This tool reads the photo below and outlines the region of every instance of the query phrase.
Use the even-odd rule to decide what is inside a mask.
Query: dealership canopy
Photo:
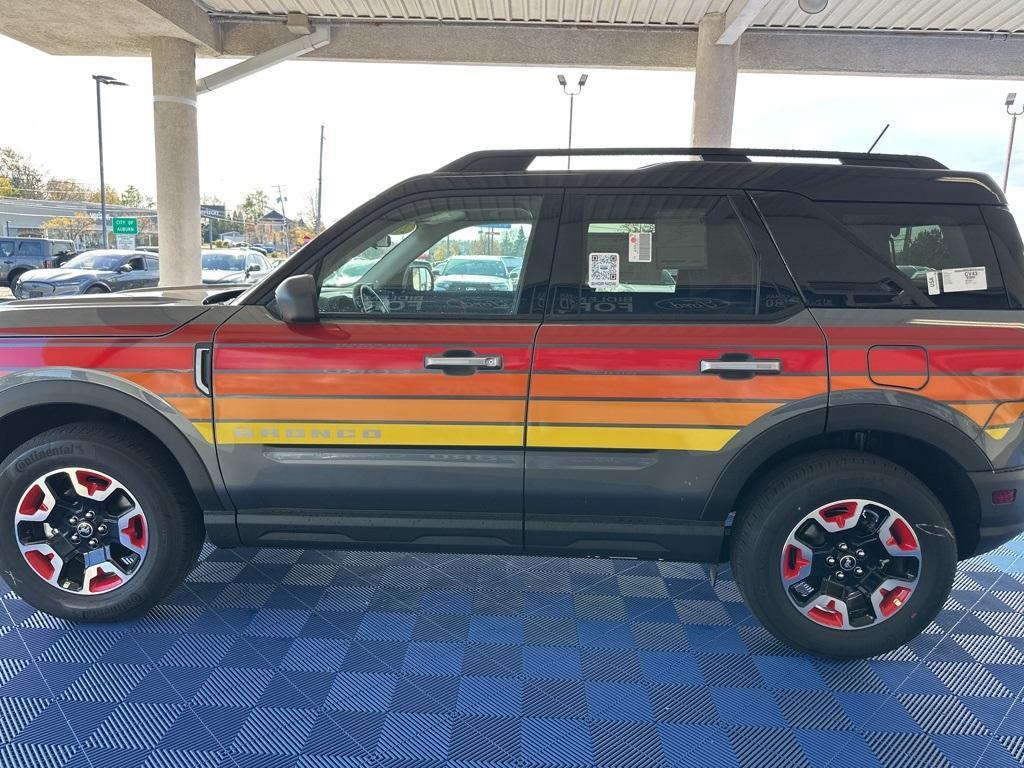
[[[1024,79],[1024,4],[1016,0],[827,0],[501,0],[133,0],[5,0],[0,5],[0,33],[55,55],[152,56],[162,282],[198,281],[199,213],[197,96],[289,58],[347,61],[608,67],[696,70],[691,141],[694,146],[730,145],[737,71],[924,76],[1006,79]],[[196,82],[195,56],[243,59]]]

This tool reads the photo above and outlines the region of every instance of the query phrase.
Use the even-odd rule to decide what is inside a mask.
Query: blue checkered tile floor
[[[925,634],[890,655],[866,661],[830,662],[795,654],[773,640],[748,612],[726,570],[714,589],[701,565],[604,560],[271,550],[206,550],[187,583],[145,618],[118,624],[76,626],[44,615],[7,593],[0,620],[0,766],[190,766],[340,768],[513,768],[706,766],[981,766],[989,768],[1024,764],[1024,538],[994,552],[963,564],[946,608]]]

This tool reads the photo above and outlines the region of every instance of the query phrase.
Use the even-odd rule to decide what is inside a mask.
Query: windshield
[[[73,269],[92,270],[113,271],[125,260],[124,256],[117,255],[97,254],[86,253],[71,259],[62,266],[66,269]]]
[[[368,271],[372,266],[378,262],[380,257],[375,256],[367,258],[357,257],[353,259],[345,264],[325,281],[326,285],[338,287],[349,285],[354,283]]]
[[[245,257],[241,254],[218,252],[203,253],[202,260],[202,270],[244,271],[245,267]]]
[[[503,263],[499,260],[487,260],[451,259],[444,265],[443,276],[461,275],[507,277],[507,273]]]

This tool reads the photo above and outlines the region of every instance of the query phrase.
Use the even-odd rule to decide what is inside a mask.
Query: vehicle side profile
[[[0,236],[0,281],[13,288],[23,274],[29,270],[43,268],[54,265],[59,259],[75,252],[75,245],[69,240],[54,240],[32,237],[10,237]]]
[[[947,599],[959,560],[992,550],[1024,529],[1024,247],[1001,190],[984,174],[956,171],[919,156],[687,148],[572,151],[576,165],[608,155],[658,157],[652,165],[626,170],[533,171],[534,162],[565,150],[480,151],[400,184],[347,215],[251,288],[199,287],[10,302],[0,309],[0,508],[9,534],[0,538],[0,566],[6,582],[36,608],[70,619],[104,620],[143,612],[177,586],[194,563],[205,534],[215,545],[429,550],[729,562],[750,610],[779,640],[801,651],[840,658],[886,653],[925,629]],[[461,253],[507,257],[516,267],[469,290],[437,289]]]
[[[146,252],[96,249],[84,252],[72,258],[58,268],[37,269],[24,272],[14,285],[13,292],[16,298],[23,299],[54,296],[103,293],[153,287],[159,283],[159,262],[155,255]]]

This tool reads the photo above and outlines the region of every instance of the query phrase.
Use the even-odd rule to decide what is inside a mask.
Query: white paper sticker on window
[[[941,293],[940,275],[938,271],[933,270],[926,272],[927,288],[928,295],[935,295]]]
[[[619,254],[615,252],[594,252],[589,254],[588,286],[592,288],[613,288],[619,286]]]
[[[652,232],[636,232],[629,235],[628,262],[638,262],[649,263],[652,259]]]
[[[982,267],[947,269],[942,270],[942,289],[947,292],[982,291],[987,289],[987,283],[986,268]]]

